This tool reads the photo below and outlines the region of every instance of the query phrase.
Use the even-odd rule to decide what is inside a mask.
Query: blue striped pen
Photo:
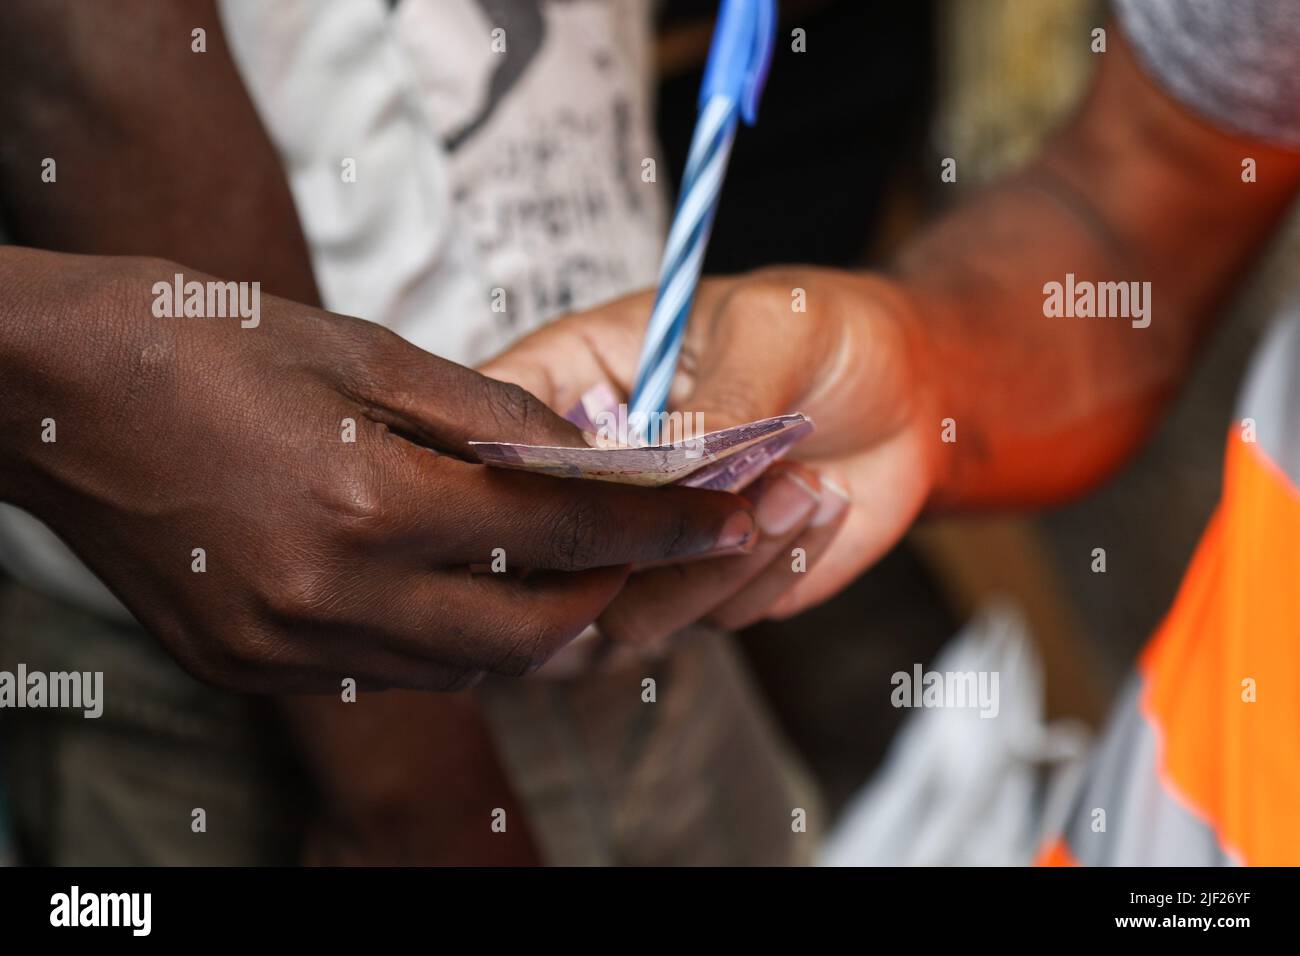
[[[776,27],[776,0],[722,0],[698,102],[699,112],[682,180],[679,199],[665,248],[655,301],[646,333],[628,417],[631,430],[639,441],[658,440],[657,425],[665,407],[675,371],[733,141],[739,119],[753,125],[771,57]]]

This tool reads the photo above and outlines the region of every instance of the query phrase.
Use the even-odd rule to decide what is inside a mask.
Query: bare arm
[[[912,297],[928,348],[936,412],[956,419],[959,439],[941,450],[932,503],[940,507],[1051,502],[1070,496],[1112,471],[1144,437],[1180,380],[1216,314],[1215,309],[1274,229],[1300,184],[1300,155],[1231,136],[1199,120],[1162,92],[1142,70],[1118,32],[1083,108],[1029,168],[970,203],[920,237],[902,256],[898,273]],[[1045,317],[1043,284],[1064,281],[1068,272],[1078,280],[1151,282],[1151,325],[1142,329],[1121,318]],[[1242,182],[1242,159],[1249,156],[1258,161],[1258,182]]]
[[[163,3],[135,0],[101,4],[58,0],[16,0],[5,5],[0,44],[0,122],[6,146],[0,154],[0,203],[11,238],[22,244],[70,252],[163,256],[219,276],[262,281],[267,292],[315,306],[319,301],[296,212],[276,155],[231,60],[212,0],[185,0]],[[191,30],[206,30],[207,53],[191,52]],[[57,182],[41,181],[44,159],[54,159]]]
[[[811,572],[785,574],[760,595],[719,596],[716,578],[697,574],[690,590],[673,580],[673,618],[652,607],[658,583],[633,580],[600,622],[608,633],[633,620],[639,632],[703,617],[724,624],[794,613],[835,593],[885,552],[923,511],[1042,505],[1065,500],[1112,474],[1143,440],[1187,370],[1221,300],[1269,236],[1300,184],[1300,156],[1221,132],[1188,113],[1141,70],[1116,29],[1084,106],[1025,171],[991,188],[916,238],[889,275],[784,266],[705,282],[696,298],[672,403],[704,417],[709,429],[799,409],[817,421],[817,431],[792,451],[828,485],[845,489],[851,502],[836,524],[798,532]],[[518,382],[560,409],[597,381],[630,391],[651,296],[643,293],[576,316],[534,333],[486,367],[490,375]],[[1082,282],[1150,282],[1150,326],[1141,329],[1125,318],[1047,317],[1044,285],[1067,282],[1069,273]],[[1244,157],[1257,160],[1258,182],[1241,181]]]

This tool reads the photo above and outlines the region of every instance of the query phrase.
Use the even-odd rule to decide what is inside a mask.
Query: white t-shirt
[[[666,212],[662,190],[642,179],[643,160],[653,156],[650,5],[638,0],[399,0],[221,0],[223,27],[246,86],[282,158],[326,308],[383,323],[423,349],[468,365],[483,360],[526,331],[563,312],[586,307],[655,282]],[[28,585],[104,614],[128,619],[129,613],[52,532],[28,514],[0,505],[0,564]]]

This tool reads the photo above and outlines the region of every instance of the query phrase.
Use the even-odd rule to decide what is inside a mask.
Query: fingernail
[[[766,482],[759,495],[756,505],[756,518],[763,535],[783,536],[807,519],[819,503],[821,496],[810,484],[794,472],[790,471]]]
[[[848,492],[831,480],[821,476],[821,485],[824,492],[820,506],[809,521],[810,527],[823,527],[831,524],[838,520],[850,503],[850,498]]]
[[[710,554],[743,552],[752,545],[756,529],[754,516],[749,511],[738,511],[727,519]]]

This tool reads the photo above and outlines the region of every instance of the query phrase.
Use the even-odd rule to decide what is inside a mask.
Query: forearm
[[[1296,159],[1257,144],[1243,144],[1198,122],[1149,85],[1122,44],[1115,45],[1084,108],[1031,166],[942,221],[905,250],[896,270],[914,305],[914,321],[925,344],[927,379],[934,383],[935,507],[1046,503],[1062,499],[1094,484],[1120,464],[1154,424],[1167,398],[1179,384],[1214,317],[1215,308],[1271,233],[1296,187]],[[1071,275],[1077,290],[1089,283],[1119,282],[1141,296],[1145,316],[1136,315],[1136,298],[1123,316],[1074,315],[1074,302],[1064,303],[1067,315],[1052,315],[1045,284],[1069,285]],[[1241,157],[1251,155],[1270,170],[1266,182],[1241,183]],[[939,443],[942,418],[953,418],[956,441]]]
[[[8,91],[0,111],[7,149],[0,151],[0,202],[12,237],[26,244],[112,256],[153,254],[221,278],[260,282],[264,291],[310,305],[320,304],[310,257],[280,160],[235,69],[211,0],[164,3],[136,0],[105,4],[17,0],[4,11],[0,45],[0,82]],[[0,247],[3,327],[0,331],[0,423],[17,455],[6,454],[0,494],[16,496],[18,484],[31,484],[21,462],[40,445],[41,420],[47,416],[84,427],[84,414],[64,415],[62,393],[74,394],[81,409],[114,407],[110,383],[98,380],[108,363],[94,360],[97,352],[125,347],[123,329],[105,335],[91,328],[93,283],[111,280],[115,261]],[[463,802],[458,789],[497,788],[503,778],[473,698],[406,697],[406,713],[390,704],[368,704],[391,718],[389,727],[338,704],[338,699],[282,698],[280,702],[328,803],[371,818],[381,815],[360,805],[366,791],[394,808],[400,795],[384,782],[408,767],[438,767],[440,788],[425,789],[404,810],[436,819]],[[76,322],[75,351],[87,359],[53,380],[49,359],[54,331],[67,332]],[[191,30],[206,30],[206,53],[191,52]],[[146,283],[133,319],[149,320]],[[55,160],[53,183],[40,179],[46,157]],[[84,280],[71,263],[97,263]],[[374,780],[374,791],[357,790],[357,778]],[[99,403],[87,399],[96,388],[103,392]]]
[[[330,782],[323,796],[328,827],[310,846],[309,859],[321,864],[530,865],[540,861],[522,809],[502,768],[476,696],[468,692],[436,695],[393,691],[377,695],[362,691],[356,702],[344,702],[337,696],[297,699],[286,712],[314,777]],[[505,811],[503,832],[492,829],[497,810]]]
[[[1147,307],[1155,310],[1151,325],[1139,329],[1129,317],[1093,318],[1045,315],[1044,284],[1074,282],[1140,281],[1146,277],[1116,247],[1101,237],[1054,193],[1052,180],[1036,170],[998,187],[934,229],[904,253],[898,272],[909,299],[925,359],[923,378],[932,388],[929,407],[935,486],[929,503],[935,509],[1053,503],[1089,488],[1116,467],[1141,442],[1184,373],[1205,324],[1190,313],[1177,311],[1164,286],[1153,282]]]
[[[29,246],[103,255],[158,255],[222,278],[261,282],[263,291],[308,304],[318,304],[318,296],[292,198],[278,158],[235,69],[212,0],[157,3],[152,0],[122,0],[109,4],[72,3],[67,0],[12,0],[0,15],[0,82],[7,93],[0,101],[0,123],[7,147],[0,154],[0,204],[11,239]],[[206,52],[191,51],[191,32],[204,29]]]
[[[0,499],[45,515],[49,486],[68,481],[70,472],[83,478],[94,465],[90,442],[75,437],[104,427],[112,415],[120,415],[122,390],[129,386],[138,357],[161,333],[145,321],[149,316],[149,274],[164,265],[156,260],[69,255],[0,244]]]

